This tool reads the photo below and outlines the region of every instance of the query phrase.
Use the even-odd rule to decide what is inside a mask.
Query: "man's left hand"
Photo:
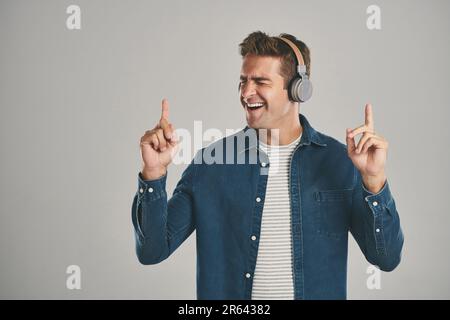
[[[365,124],[353,129],[347,129],[346,136],[347,147],[348,155],[357,169],[359,170],[365,187],[372,193],[378,193],[383,187],[386,181],[385,166],[387,155],[388,144],[387,140],[375,133],[372,110],[371,104],[366,104],[365,109]],[[360,134],[363,135],[356,146],[355,137]]]

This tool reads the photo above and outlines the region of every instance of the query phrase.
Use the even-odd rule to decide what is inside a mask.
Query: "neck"
[[[303,130],[299,120],[298,116],[294,118],[289,123],[285,123],[281,126],[275,128],[260,130],[258,130],[258,137],[260,141],[268,145],[287,145],[293,142],[299,137]]]

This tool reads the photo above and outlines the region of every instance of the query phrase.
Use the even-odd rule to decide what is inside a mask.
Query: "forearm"
[[[133,200],[132,211],[132,220],[135,234],[136,244],[136,253],[139,260],[142,264],[155,264],[165,259],[168,255],[167,228],[166,220],[167,216],[167,197],[165,187],[166,175],[154,180],[144,180],[141,173],[138,180],[138,190]]]
[[[132,218],[135,232],[136,244],[136,251],[139,261],[144,264],[153,264],[158,263],[170,256],[195,229],[195,220],[193,214],[193,203],[195,167],[192,162],[184,172],[173,193],[173,196],[168,200],[166,192],[166,184],[167,174],[155,180],[144,180],[142,174],[139,174],[138,181],[138,190],[133,202],[132,211]]]
[[[378,193],[373,193],[366,189],[362,183],[354,187],[359,189],[355,190],[353,202],[352,219],[351,231],[368,261],[373,264],[378,265],[383,271],[391,271],[399,264],[404,240],[402,231],[400,225],[400,219],[396,207],[395,202],[390,191],[387,181]]]

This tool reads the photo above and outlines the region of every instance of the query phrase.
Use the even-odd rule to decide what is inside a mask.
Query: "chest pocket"
[[[314,196],[318,209],[316,212],[315,223],[315,227],[318,235],[335,239],[341,239],[347,235],[349,228],[351,211],[352,193],[353,189],[344,189],[340,190],[333,190],[315,191]]]

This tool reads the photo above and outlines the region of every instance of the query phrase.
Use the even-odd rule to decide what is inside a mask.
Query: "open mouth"
[[[265,106],[265,104],[261,102],[257,102],[259,103],[245,103],[245,106],[250,110],[256,110],[261,108]]]

